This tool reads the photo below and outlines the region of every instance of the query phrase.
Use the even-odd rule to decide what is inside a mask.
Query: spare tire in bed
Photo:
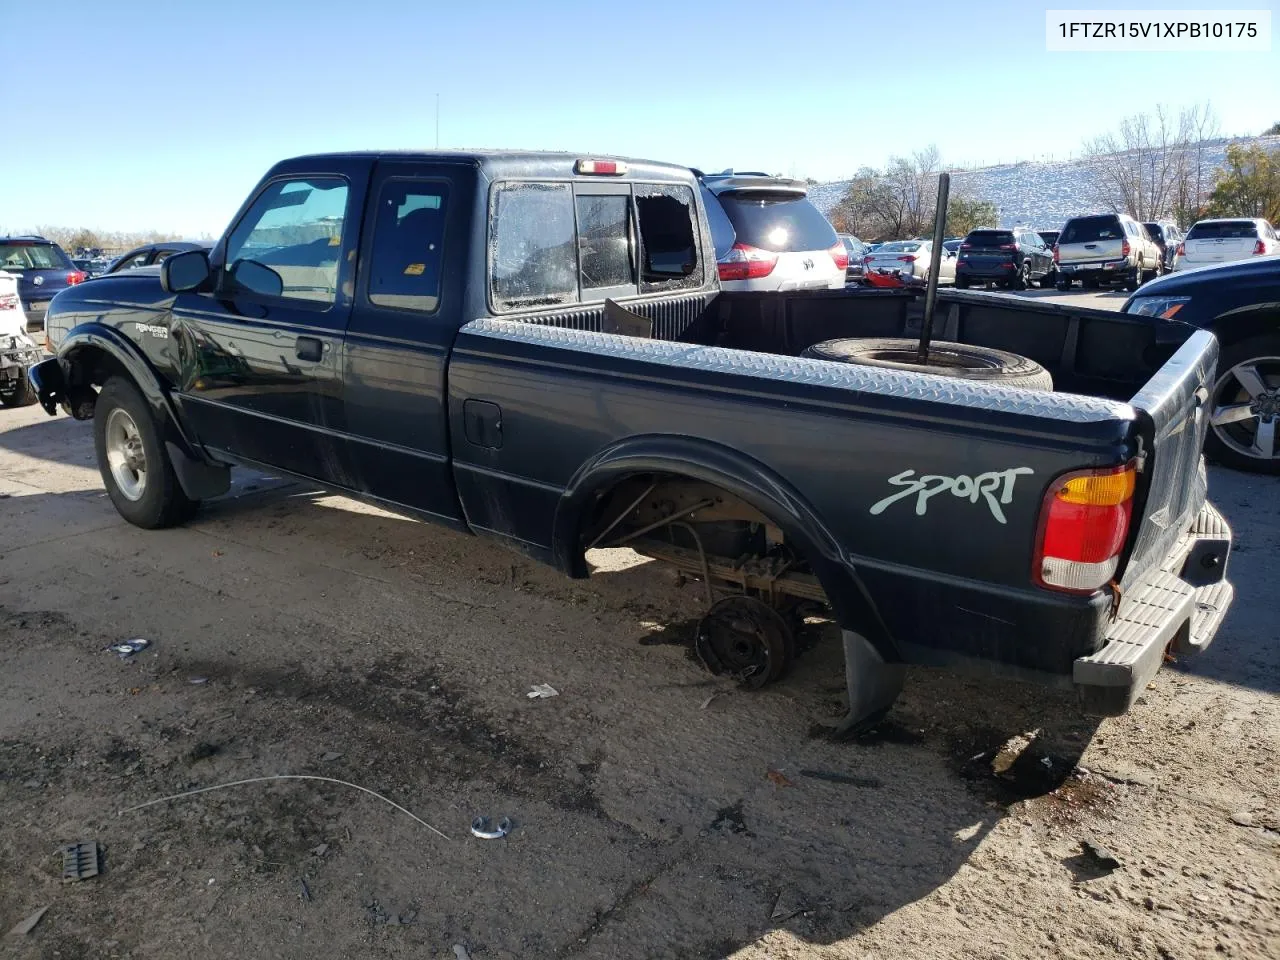
[[[1053,391],[1053,383],[1050,373],[1033,360],[1016,354],[991,348],[950,342],[933,342],[930,347],[927,365],[916,363],[919,340],[898,338],[841,338],[814,344],[802,352],[805,357],[878,368],[930,374],[1035,390]]]

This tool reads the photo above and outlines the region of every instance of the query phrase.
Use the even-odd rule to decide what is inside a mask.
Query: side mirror
[[[235,262],[230,272],[230,279],[238,289],[258,295],[270,297],[280,297],[283,293],[283,279],[276,270],[250,259],[242,259]]]
[[[170,293],[193,292],[206,285],[211,275],[211,269],[207,253],[202,250],[193,250],[174,254],[163,261],[160,266],[160,279],[163,290]]]

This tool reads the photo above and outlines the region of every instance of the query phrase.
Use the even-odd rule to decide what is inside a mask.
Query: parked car
[[[724,289],[741,291],[819,289],[837,289],[845,287],[849,256],[832,226],[807,197],[807,185],[804,181],[773,177],[764,174],[727,172],[719,174],[698,174],[718,257],[718,274]]]
[[[1053,282],[1054,265],[1052,252],[1036,232],[1022,228],[1006,229],[979,229],[971,231],[959,245],[959,254],[955,266],[955,281],[958,289],[964,289],[975,283],[994,282],[1005,288],[1022,290],[1028,288],[1034,281],[1046,287]]]
[[[1130,290],[1135,290],[1148,279],[1163,274],[1163,258],[1160,250],[1140,223],[1124,214],[1103,214],[1071,218],[1063,227],[1054,250],[1054,260],[1057,267],[1057,289],[1068,290],[1074,281],[1080,281],[1085,288],[1094,289],[1101,284],[1122,283]]]
[[[1151,239],[1160,249],[1163,259],[1164,271],[1169,272],[1173,269],[1177,256],[1177,246],[1183,239],[1184,235],[1176,223],[1166,220],[1146,222],[1142,224]]]
[[[46,309],[52,297],[65,288],[81,283],[87,278],[86,273],[78,268],[57,244],[39,235],[0,237],[0,270],[18,276],[18,290],[29,329],[39,329],[43,326]]]
[[[848,256],[848,261],[846,269],[846,282],[856,282],[862,280],[864,274],[863,259],[869,250],[868,246],[855,236],[844,234],[838,234],[839,238],[844,245]]]
[[[1051,230],[1046,231],[1037,231],[1045,246],[1051,249],[1057,244],[1059,237],[1061,231]]]
[[[880,245],[864,257],[864,270],[866,274],[874,273],[887,276],[897,276],[906,281],[913,279],[927,283],[932,253],[932,240],[916,240],[891,241]],[[956,258],[944,249],[940,262],[938,281],[939,285],[949,284],[955,282]]]
[[[0,271],[0,406],[7,407],[25,406],[35,403],[37,398],[28,375],[28,368],[43,359],[42,352],[27,334],[27,322],[18,293],[19,277]]]
[[[1280,253],[1280,241],[1273,226],[1266,219],[1224,218],[1199,220],[1187,233],[1177,250],[1178,269],[1185,269]]]
[[[1214,333],[1220,342],[1220,355],[1216,371],[1204,384],[1209,391],[1207,455],[1230,467],[1253,472],[1280,474],[1280,317],[1280,257],[1249,258],[1172,274],[1146,286],[1127,301],[1122,310],[1129,315],[1166,318]]]
[[[703,662],[754,687],[778,677],[795,651],[790,623],[767,599],[826,604],[847,657],[851,725],[889,709],[909,662],[967,664],[1077,690],[1090,713],[1124,713],[1172,653],[1190,656],[1210,642],[1232,598],[1225,576],[1231,537],[1199,480],[1199,379],[1214,366],[1218,342],[1208,333],[1157,318],[1078,309],[1065,324],[1055,303],[969,296],[941,306],[950,335],[979,343],[936,342],[925,366],[912,366],[916,341],[903,339],[916,293],[856,290],[721,292],[699,182],[686,167],[632,160],[489,152],[310,156],[276,164],[253,191],[211,252],[196,250],[59,293],[48,314],[56,355],[31,369],[43,407],[92,420],[98,464],[109,499],[126,520],[145,529],[179,524],[228,486],[234,464],[275,471],[507,544],[576,578],[589,575],[586,550],[623,544],[702,581],[709,597],[698,640]],[[1168,364],[1129,346],[1142,336],[1180,346]],[[1080,377],[1083,344],[1101,345],[1102,383]],[[1053,369],[991,345],[1025,343]]]
[[[948,251],[953,257],[958,256],[960,246],[964,238],[950,238],[943,241],[943,246],[944,250]]]
[[[108,274],[130,269],[158,264],[172,254],[197,249],[209,250],[212,246],[208,243],[180,241],[163,241],[133,249],[114,259],[103,272]]]

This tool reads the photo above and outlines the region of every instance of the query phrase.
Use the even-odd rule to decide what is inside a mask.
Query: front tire
[[[1210,424],[1206,439],[1205,451],[1208,457],[1233,469],[1262,474],[1280,474],[1280,335],[1268,334],[1225,346],[1221,352],[1209,410]]]
[[[1028,289],[1030,285],[1030,266],[1028,262],[1024,262],[1020,267],[1016,275],[1011,281],[1012,289],[1020,291]]]
[[[7,381],[5,386],[0,388],[0,405],[6,408],[14,408],[32,405],[37,401],[37,394],[29,378],[26,370],[22,370],[15,380]]]
[[[130,380],[117,376],[109,378],[98,395],[94,409],[94,441],[99,469],[108,495],[121,516],[132,524],[147,529],[165,528],[182,523],[193,515],[200,502],[187,497],[180,485],[150,407]]]

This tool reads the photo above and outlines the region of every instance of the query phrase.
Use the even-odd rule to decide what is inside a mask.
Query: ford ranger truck
[[[795,624],[825,615],[844,647],[851,725],[888,710],[909,664],[937,664],[1075,690],[1088,713],[1125,712],[1168,656],[1187,657],[1207,647],[1228,609],[1230,530],[1208,501],[1201,452],[1218,349],[1212,334],[1163,319],[961,292],[940,295],[934,339],[960,351],[1005,350],[1044,374],[1037,382],[955,378],[897,363],[877,366],[805,356],[825,344],[914,335],[919,323],[911,291],[720,292],[711,234],[694,175],[685,167],[635,160],[542,153],[365,153],[300,157],[277,164],[252,191],[213,250],[174,254],[159,269],[83,284],[57,295],[47,313],[54,356],[30,370],[41,404],[92,421],[98,462],[109,497],[125,519],[147,529],[178,524],[228,488],[230,469],[251,466],[497,541],[578,579],[590,575],[589,550],[625,546],[674,567],[706,593],[696,648],[707,666],[752,688],[780,678],[795,653]]]

